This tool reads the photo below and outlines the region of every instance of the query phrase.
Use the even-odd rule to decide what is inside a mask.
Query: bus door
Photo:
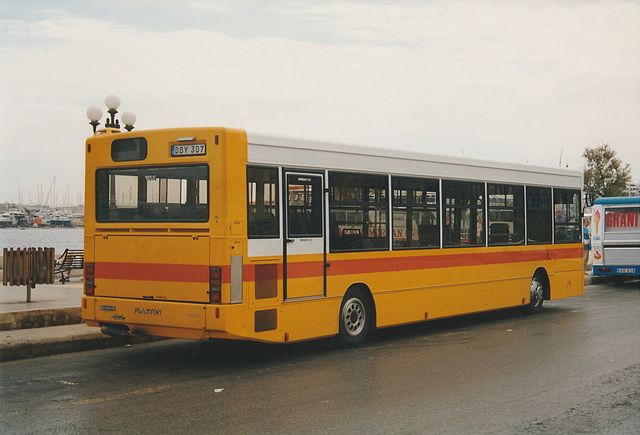
[[[323,220],[324,216],[324,178],[322,174],[291,172],[285,172],[285,181],[284,185],[286,202],[285,219],[284,275],[285,299],[325,296],[325,241]]]

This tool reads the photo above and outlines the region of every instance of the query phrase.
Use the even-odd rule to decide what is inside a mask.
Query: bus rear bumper
[[[127,330],[132,334],[177,338],[196,339],[214,338],[267,341],[272,342],[284,341],[274,334],[265,334],[261,337],[254,334],[253,328],[247,328],[247,325],[252,325],[252,314],[244,304],[222,304],[218,305],[140,300],[84,296],[82,300],[82,317],[88,326],[101,327],[108,327],[108,330]]]
[[[592,273],[594,275],[600,275],[623,276],[640,276],[640,266],[614,266],[616,265],[608,266],[600,266],[594,265]]]

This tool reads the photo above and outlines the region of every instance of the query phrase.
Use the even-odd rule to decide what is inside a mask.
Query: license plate
[[[206,154],[206,144],[186,144],[182,145],[171,145],[171,156],[174,157],[185,156],[202,155]]]
[[[617,271],[619,273],[628,273],[630,274],[635,272],[635,269],[631,268],[618,268]]]

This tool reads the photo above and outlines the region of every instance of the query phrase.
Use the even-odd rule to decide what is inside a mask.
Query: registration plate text
[[[206,144],[185,144],[181,145],[171,145],[171,156],[174,157],[185,156],[202,155],[206,154]]]

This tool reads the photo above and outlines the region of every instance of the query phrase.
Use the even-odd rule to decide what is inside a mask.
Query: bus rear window
[[[112,142],[111,149],[111,156],[113,161],[127,161],[144,160],[147,156],[147,141],[144,137],[137,138],[116,139]]]
[[[208,192],[208,165],[188,165],[186,166],[175,166],[128,168],[114,168],[100,169],[96,171],[96,221],[101,222],[207,222],[209,217]]]

